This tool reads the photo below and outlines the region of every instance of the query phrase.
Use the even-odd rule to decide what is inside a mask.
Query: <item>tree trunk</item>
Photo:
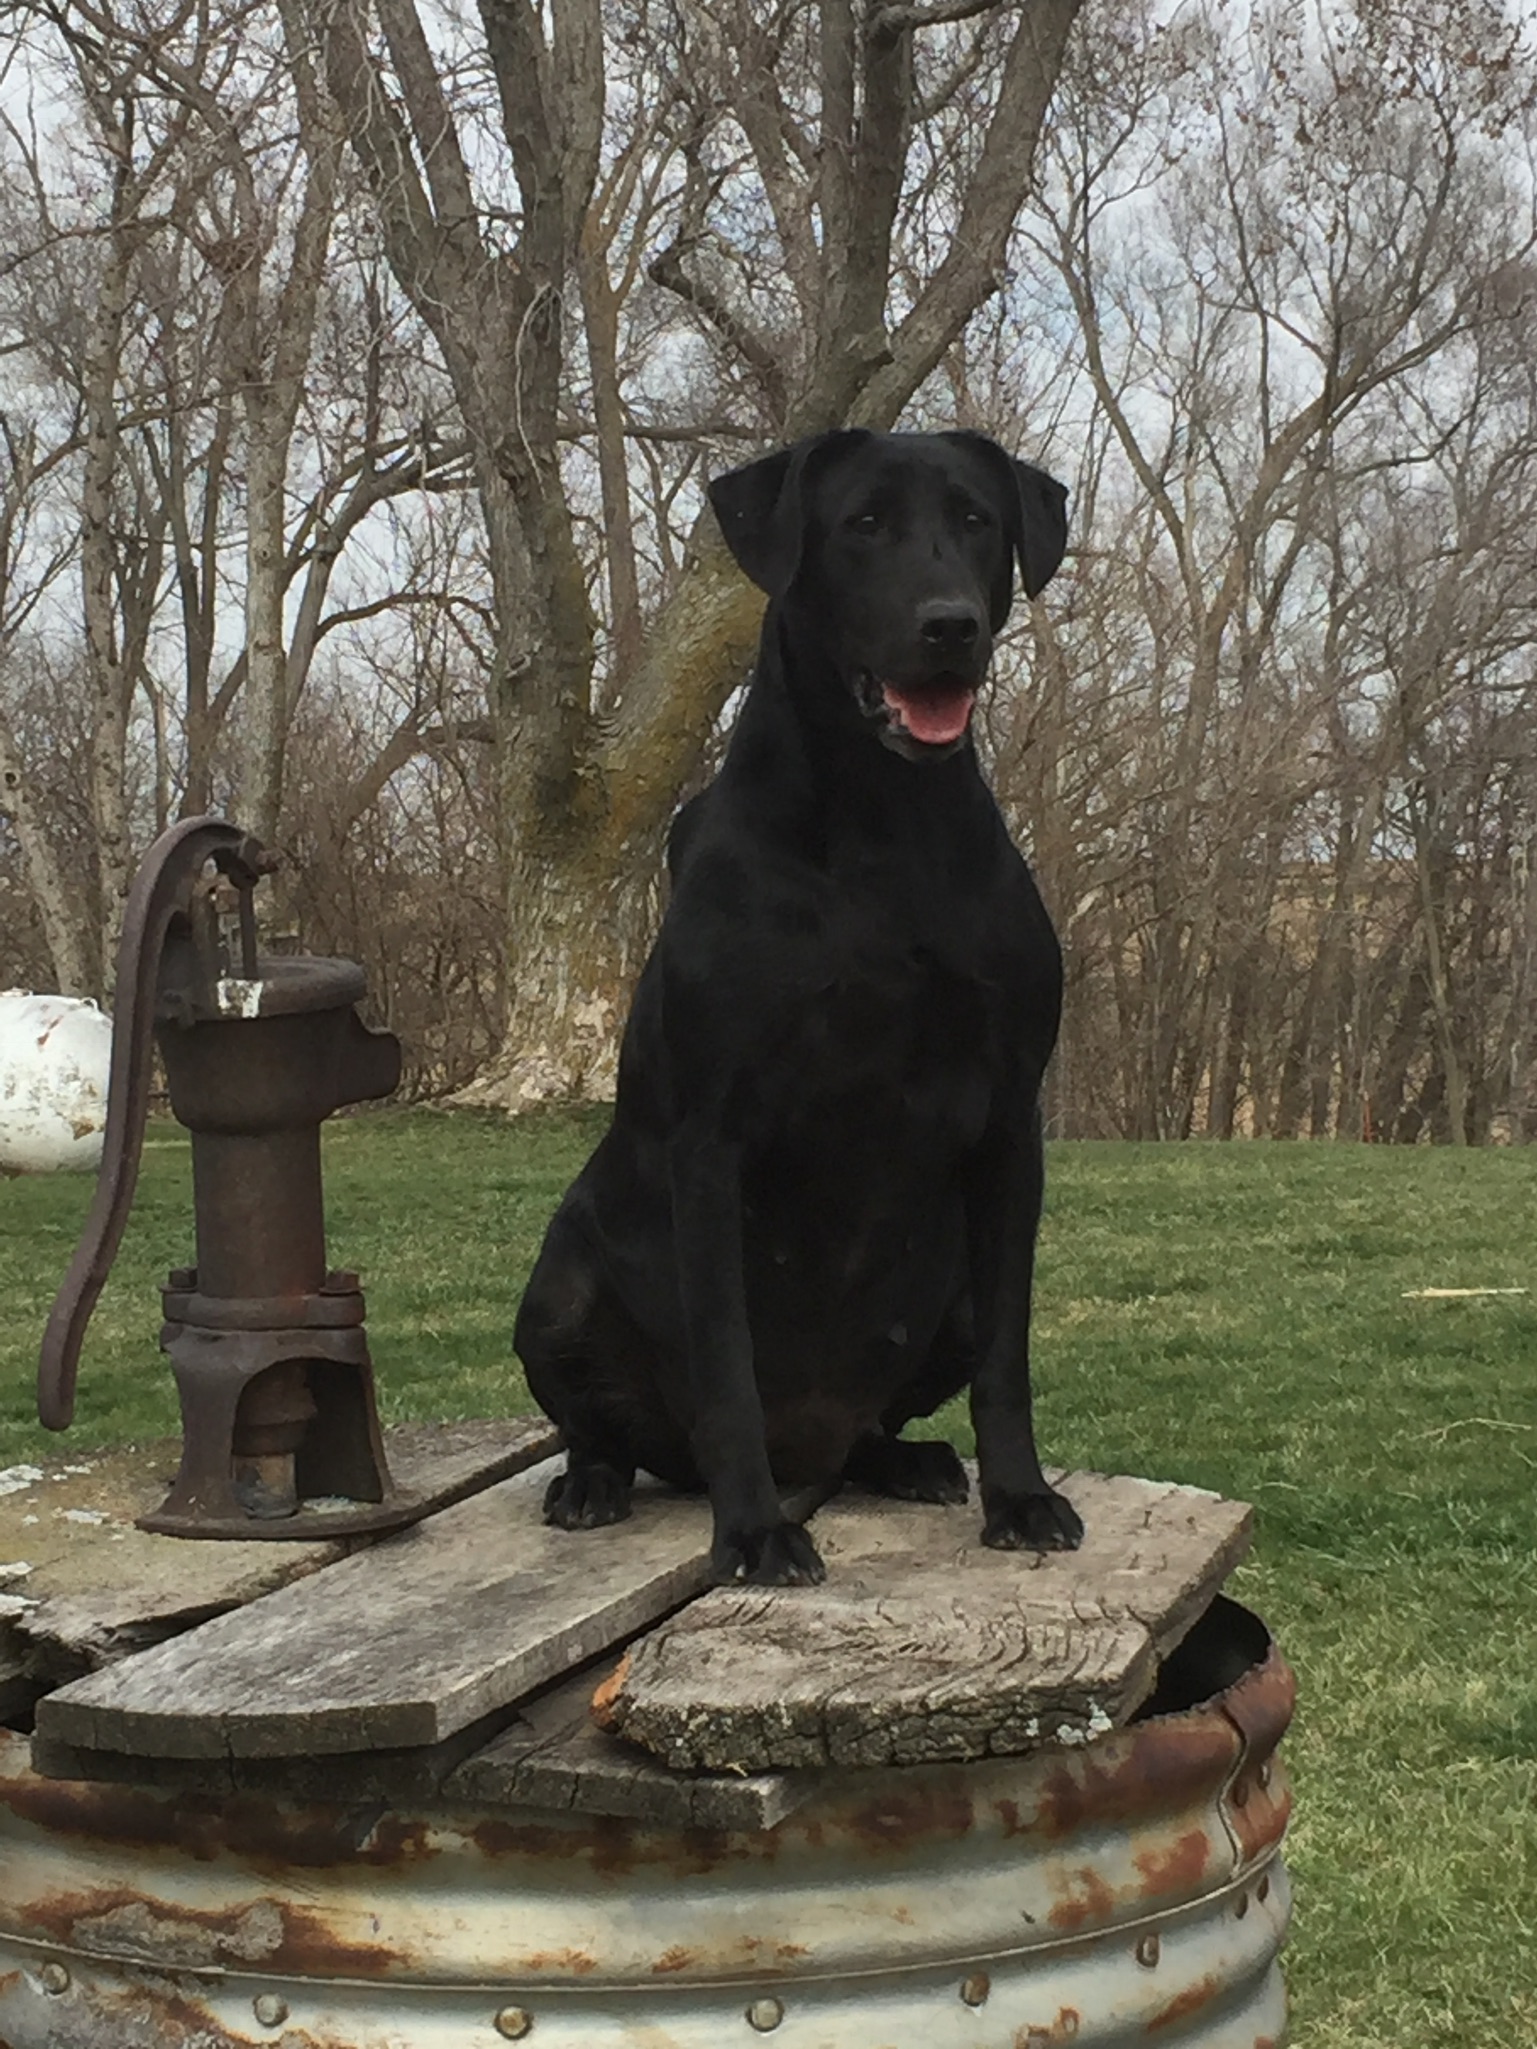
[[[507,1028],[501,1052],[453,1101],[460,1106],[504,1108],[514,1114],[551,1099],[604,1100],[613,1095],[619,1042],[631,987],[654,930],[663,843],[674,807],[729,693],[747,674],[755,651],[764,599],[739,573],[717,534],[700,530],[691,567],[656,623],[622,704],[567,784],[512,772],[505,780],[501,802],[513,845],[507,853]],[[531,736],[525,750],[515,697],[508,691],[513,730],[505,746],[515,762],[558,753]]]
[[[1420,807],[1414,806],[1417,878],[1425,952],[1426,984],[1434,1026],[1441,1085],[1434,1098],[1438,1128],[1444,1119],[1444,1133],[1454,1147],[1467,1145],[1466,1085],[1449,985],[1445,967],[1441,917],[1449,861],[1433,843]]]
[[[58,992],[67,995],[100,994],[101,976],[95,951],[96,923],[66,879],[44,821],[44,809],[31,785],[21,754],[4,722],[0,718],[0,813],[4,814],[20,848],[28,884],[40,920]]]
[[[509,953],[507,1032],[502,1054],[464,1099],[521,1108],[541,1099],[600,1094],[612,1085],[625,994],[647,939],[666,824],[730,693],[746,673],[763,601],[736,571],[705,514],[680,584],[641,645],[634,626],[635,589],[622,532],[611,587],[621,688],[598,704],[593,690],[595,632],[558,462],[564,308],[580,302],[595,389],[602,489],[611,522],[625,484],[612,300],[592,213],[607,99],[598,0],[481,0],[480,14],[509,157],[524,202],[515,255],[484,231],[472,172],[414,0],[376,0],[394,80],[385,88],[367,0],[306,1],[327,77],[372,190],[391,267],[439,342],[474,453],[495,593],[497,646],[491,692]],[[836,9],[828,24],[837,59],[860,72],[860,116],[843,140],[853,158],[828,216],[813,273],[823,301],[805,314],[820,339],[799,389],[788,390],[798,343],[765,343],[751,313],[688,268],[698,238],[681,231],[645,268],[713,325],[734,357],[782,390],[776,414],[796,434],[844,421],[888,427],[1001,279],[1009,234],[1030,183],[1036,143],[1080,0],[1041,0],[1015,19],[998,73],[998,88],[949,250],[927,278],[903,281],[908,311],[887,335],[894,232],[916,113],[911,42],[931,18],[922,9],[880,9],[861,32]],[[764,67],[731,65],[708,122],[732,111],[782,175],[773,190],[808,247],[818,172],[761,124],[778,91]],[[711,194],[688,187],[683,226]]]
[[[101,995],[112,972],[122,911],[132,871],[133,849],[124,784],[131,685],[124,673],[116,621],[116,552],[113,534],[113,490],[119,455],[116,389],[129,279],[127,227],[119,216],[108,239],[89,334],[82,391],[87,415],[81,510],[82,609],[93,710],[90,768],[91,825],[96,844],[99,926],[96,951],[100,981],[92,993]],[[126,174],[119,180],[117,206],[125,205]]]

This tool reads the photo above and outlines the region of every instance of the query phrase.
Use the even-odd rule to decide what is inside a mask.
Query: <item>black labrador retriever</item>
[[[979,770],[968,722],[1013,594],[1014,561],[1033,596],[1058,568],[1066,538],[1064,487],[974,432],[885,435],[849,429],[813,438],[716,479],[709,496],[736,561],[769,597],[757,667],[719,776],[678,815],[669,844],[672,899],[638,986],[622,1046],[613,1125],[552,1219],[514,1336],[536,1399],[565,1432],[569,1460],[544,1502],[547,1521],[574,1530],[624,1519],[637,1466],[681,1487],[707,1486],[713,1509],[712,1567],[719,1580],[810,1584],[824,1575],[812,1538],[783,1515],[778,1488],[838,1479],[920,1502],[965,1500],[966,1472],[948,1444],[902,1441],[901,1429],[970,1385],[988,1545],[1071,1549],[1083,1535],[1077,1512],[1045,1480],[1034,1442],[1028,1352],[1033,1260],[1044,1178],[1038,1094],[1058,1026],[1062,966],[1050,920]]]

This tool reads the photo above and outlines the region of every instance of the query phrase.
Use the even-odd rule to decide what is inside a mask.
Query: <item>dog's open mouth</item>
[[[862,703],[869,714],[884,713],[889,728],[925,746],[948,747],[959,741],[967,730],[976,699],[975,688],[957,676],[940,676],[919,685],[901,686],[868,674],[860,678]]]

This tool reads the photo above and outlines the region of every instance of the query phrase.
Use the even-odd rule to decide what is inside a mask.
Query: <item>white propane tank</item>
[[[5,990],[0,993],[0,1173],[96,1169],[101,1159],[112,1035],[112,1022],[92,1000]]]

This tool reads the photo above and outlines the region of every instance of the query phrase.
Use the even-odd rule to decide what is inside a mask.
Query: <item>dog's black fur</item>
[[[889,435],[847,431],[820,436],[717,479],[709,494],[732,553],[770,597],[757,668],[720,774],[677,818],[669,844],[672,900],[638,987],[623,1043],[614,1122],[553,1219],[518,1317],[515,1342],[536,1398],[567,1435],[568,1464],[546,1497],[546,1519],[572,1529],[623,1519],[636,1467],[712,1497],[715,1575],[772,1584],[819,1581],[824,1569],[809,1535],[783,1517],[776,1487],[845,1478],[881,1492],[929,1502],[965,1499],[966,1473],[948,1445],[900,1440],[902,1427],[970,1385],[988,1545],[1073,1548],[1083,1525],[1043,1476],[1033,1437],[1028,1339],[1034,1246],[1043,1190],[1039,1090],[1059,1022],[1061,959],[1047,914],[980,773],[967,724],[1012,599],[1014,561],[1033,596],[1057,569],[1067,538],[1063,487],[976,434]]]

